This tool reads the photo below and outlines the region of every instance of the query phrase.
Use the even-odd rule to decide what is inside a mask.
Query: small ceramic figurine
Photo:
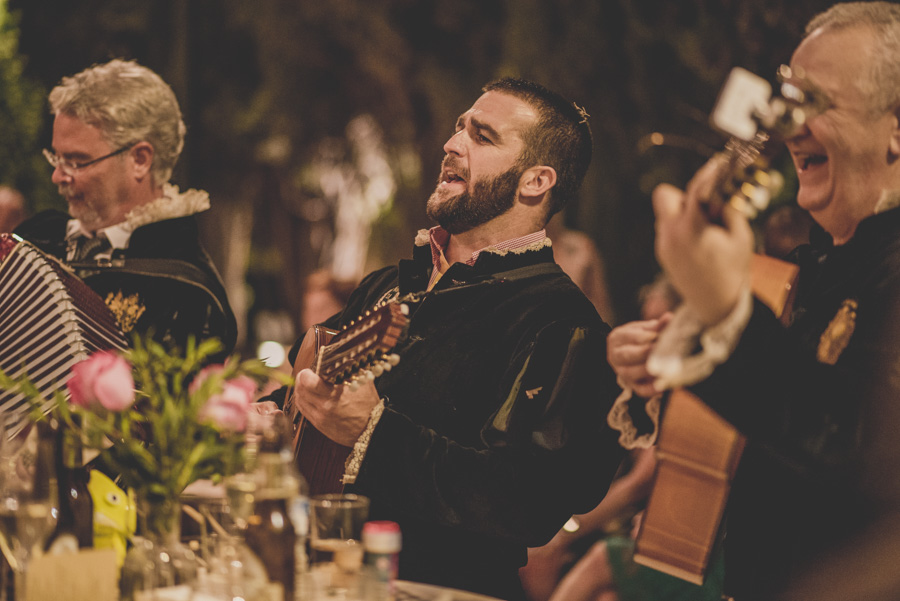
[[[136,506],[134,497],[121,489],[107,476],[97,470],[92,470],[88,487],[93,500],[94,510],[94,548],[113,548],[116,552],[117,565],[121,568],[125,558],[128,540],[133,536],[136,530]]]

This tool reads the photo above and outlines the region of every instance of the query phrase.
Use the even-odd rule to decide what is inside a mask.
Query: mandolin
[[[372,380],[398,363],[399,356],[390,352],[403,336],[408,324],[408,307],[395,301],[376,306],[340,331],[317,325],[310,328],[303,340],[293,367],[293,377],[302,369],[311,368],[324,380],[335,385],[341,384],[354,387],[363,379]],[[292,389],[287,391],[284,412],[294,426],[293,449],[297,468],[308,482],[311,495],[340,492],[343,487],[342,479],[346,460],[352,449],[332,441],[314,427],[296,408]]]
[[[732,481],[746,442],[745,437],[693,394],[683,389],[671,391],[656,447],[657,465],[652,489],[635,543],[634,561],[696,584],[703,582],[713,547],[718,539]],[[772,140],[789,138],[802,127],[807,119],[827,108],[826,98],[798,73],[783,65],[778,72],[782,87],[774,97],[768,82],[742,69],[732,70],[711,117],[713,126],[732,136],[721,155],[724,167],[719,172],[715,194],[704,208],[712,221],[718,221],[726,203],[751,220],[765,209],[780,187],[780,174],[769,169]],[[751,286],[755,295],[786,323],[789,318],[798,272],[797,265],[762,255],[755,255],[751,267]]]

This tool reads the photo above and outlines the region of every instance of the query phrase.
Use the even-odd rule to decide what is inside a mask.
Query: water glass
[[[348,601],[360,598],[362,584],[361,577],[363,558],[362,531],[369,514],[369,498],[357,495],[328,494],[312,497],[310,504],[310,569],[308,583],[312,590],[308,596],[312,599],[325,599],[337,601]]]

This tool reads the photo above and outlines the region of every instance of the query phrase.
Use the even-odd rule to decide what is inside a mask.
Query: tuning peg
[[[368,381],[373,381],[375,378],[375,374],[370,370],[365,370],[362,374],[364,378]]]
[[[781,192],[784,185],[784,176],[777,170],[773,169],[769,170],[761,169],[754,174],[754,178],[759,184],[769,190],[773,196]]]
[[[403,303],[401,304],[400,305],[400,310],[403,315],[409,315],[409,307],[407,304]]]
[[[358,381],[354,379],[344,384],[352,391],[356,391],[359,387]]]
[[[401,357],[397,354],[391,354],[387,356],[387,358],[388,363],[392,366],[396,366],[399,362]]]
[[[372,365],[371,369],[371,373],[373,373],[375,377],[377,377],[381,376],[384,371],[385,371],[381,363],[376,363]]]
[[[728,203],[731,207],[743,215],[748,219],[754,219],[758,213],[757,209],[750,203],[747,197],[741,192],[734,194],[729,198]]]
[[[769,189],[763,186],[758,186],[746,181],[741,188],[741,193],[749,202],[755,210],[760,211],[764,210],[770,203],[772,195]]]

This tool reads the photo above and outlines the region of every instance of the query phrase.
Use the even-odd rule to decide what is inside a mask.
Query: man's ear
[[[891,155],[891,160],[894,161],[900,159],[900,105],[894,109],[891,123],[892,125],[892,129],[889,142],[889,151]]]
[[[540,202],[556,184],[557,180],[557,174],[554,168],[547,166],[535,166],[526,170],[520,178],[519,191],[520,198],[527,202],[530,200]]]
[[[132,148],[130,153],[133,161],[133,172],[136,179],[140,181],[147,177],[149,177],[154,157],[155,151],[153,147],[149,142],[141,141]]]

